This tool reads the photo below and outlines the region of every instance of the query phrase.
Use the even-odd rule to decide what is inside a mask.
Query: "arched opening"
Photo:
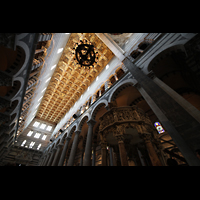
[[[135,59],[142,53],[137,50],[135,50],[129,55]]]
[[[96,99],[100,96],[100,92],[99,89],[96,93]]]
[[[119,68],[121,69],[116,70],[116,74],[118,79],[119,79],[123,76],[124,72],[123,69]]]
[[[105,85],[102,85],[100,91],[101,89],[101,96],[105,91]]]
[[[143,51],[150,45],[150,43],[146,41],[144,41],[138,45],[138,48]]]
[[[3,71],[4,71],[12,75],[16,74],[21,68],[23,66],[25,59],[25,53],[22,47],[18,46],[16,46],[16,50],[15,51],[9,48],[8,48],[1,46],[0,47],[0,70]]]
[[[114,76],[113,75],[110,79],[111,84],[114,84],[116,81]]]
[[[10,114],[18,107],[19,101],[18,100],[14,100],[11,105],[11,106],[6,109],[5,114]]]
[[[18,81],[14,81],[13,86],[0,86],[0,96],[3,97],[5,96],[10,98],[11,99],[18,93],[21,87],[21,82],[17,80]]]
[[[137,90],[137,89],[133,87],[130,83],[126,83],[122,85],[117,88],[113,94],[111,98],[111,101],[116,101],[117,105],[117,107],[123,106],[127,106],[128,105],[132,102],[135,97],[135,95],[139,95],[141,96]]]
[[[5,46],[0,46],[0,70],[3,71],[4,71],[10,67],[15,61],[17,57],[17,50],[15,50],[15,51],[9,48],[3,47]]]
[[[195,107],[199,110],[200,110],[200,82],[199,78],[191,69],[188,65],[188,59],[183,51],[180,50],[176,51],[170,51],[170,49],[167,49],[156,56],[149,65],[149,70],[152,70],[156,76],[158,78],[171,88],[185,99]]]

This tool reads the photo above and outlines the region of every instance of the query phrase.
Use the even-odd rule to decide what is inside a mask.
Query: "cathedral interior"
[[[200,33],[195,33],[0,33],[0,166],[200,166]]]

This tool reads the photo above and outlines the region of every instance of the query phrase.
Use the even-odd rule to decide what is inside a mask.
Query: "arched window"
[[[154,125],[158,132],[160,134],[164,132],[165,132],[165,131],[162,126],[159,122],[155,122]]]
[[[105,91],[105,85],[102,85],[101,90],[101,96]]]
[[[135,59],[142,53],[137,50],[135,50],[131,53],[131,57],[133,57]]]
[[[118,71],[116,71],[117,78],[120,79],[120,78],[124,73],[123,69],[120,68]]]
[[[145,41],[141,43],[138,45],[138,47],[139,49],[144,51],[150,44],[149,42]]]
[[[110,81],[112,84],[116,81],[114,76],[113,75],[110,79]]]

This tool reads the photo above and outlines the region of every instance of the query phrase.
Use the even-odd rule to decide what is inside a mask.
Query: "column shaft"
[[[162,166],[162,165],[154,148],[150,139],[151,135],[150,137],[150,134],[143,134],[143,137],[148,153],[153,166]]]
[[[110,153],[110,166],[113,166],[113,148],[111,147],[109,147]]]
[[[53,163],[52,161],[52,166],[56,166],[58,161],[58,157],[60,153],[61,147],[62,149],[63,144],[59,144],[55,155],[54,158]]]
[[[92,166],[95,166],[96,160],[96,144],[93,144],[93,149],[92,162]]]
[[[63,165],[65,158],[68,145],[69,141],[70,138],[67,138],[63,149],[62,152],[58,165],[59,166],[63,166]]]
[[[72,147],[69,158],[68,163],[67,167],[68,166],[73,166],[74,162],[74,160],[75,156],[78,143],[78,141],[79,133],[82,131],[75,131],[74,141],[73,142]]]
[[[200,166],[200,160],[196,157],[195,153],[195,149],[199,145],[198,140],[199,142],[199,137],[196,133],[200,130],[200,125],[196,119],[195,119],[182,107],[172,98],[163,90],[151,79],[146,75],[134,64],[127,58],[123,62],[128,69],[141,86],[142,87],[138,89],[142,95],[154,112],[155,114],[168,132],[178,147],[187,161],[189,165]]]
[[[55,147],[52,151],[50,158],[47,164],[47,166],[51,166],[52,160],[53,162],[54,155],[56,151],[56,149]]]
[[[119,141],[118,143],[120,155],[121,165],[124,166],[128,166],[128,163],[126,150],[124,144],[124,142],[123,141]]]
[[[48,161],[51,154],[49,153],[48,153],[45,160],[43,164],[43,166],[47,166]]]
[[[88,126],[88,131],[85,150],[85,155],[83,163],[83,166],[90,166],[91,164],[91,154],[92,148],[91,150],[92,144],[92,137],[93,127],[96,122],[97,121],[91,120],[87,122]]]
[[[102,162],[102,166],[107,166],[107,152],[106,151],[107,143],[104,137],[102,137],[101,140],[101,150]]]

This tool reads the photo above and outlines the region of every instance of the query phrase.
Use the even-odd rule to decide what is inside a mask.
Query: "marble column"
[[[104,138],[103,141],[102,139],[100,145],[101,143],[101,150],[102,162],[102,166],[107,166],[107,151],[106,153],[107,142],[105,140]]]
[[[137,150],[140,161],[142,166],[146,166],[146,163],[142,154],[139,148],[137,146]]]
[[[53,162],[54,155],[57,149],[58,148],[53,148],[51,154],[50,158],[47,164],[47,166],[51,166],[52,160]]]
[[[119,134],[114,136],[117,138],[118,142],[120,157],[122,167],[123,166],[128,166],[127,154],[126,151],[124,143],[124,136]]]
[[[92,148],[91,150],[92,144],[92,136],[93,128],[96,122],[97,121],[95,121],[91,119],[91,121],[90,119],[87,123],[88,125],[88,131],[85,150],[85,155],[83,163],[83,166],[90,166],[91,164],[91,154]]]
[[[83,166],[83,159],[84,153],[84,149],[81,149],[81,153],[80,166]]]
[[[151,139],[151,134],[149,133],[144,133],[143,132],[142,137],[145,143],[150,159],[153,166],[162,166],[161,161],[160,161],[156,152],[152,144]]]
[[[53,163],[52,161],[52,166],[57,166],[58,162],[58,157],[60,153],[61,149],[63,145],[63,143],[59,144],[55,155],[54,158]]]
[[[68,146],[69,140],[72,139],[67,137],[66,140],[64,147],[62,151],[62,153],[60,157],[59,164],[58,162],[58,166],[63,166],[63,164],[65,159],[66,153]]]
[[[179,94],[166,84],[158,78],[153,74],[152,75],[152,80],[160,87],[169,95],[178,103],[194,118],[199,122],[200,122],[200,111],[185,99]]]
[[[200,161],[195,154],[195,150],[199,145],[199,135],[195,133],[199,132],[200,127],[200,123],[194,118],[179,104],[160,87],[140,69],[127,58],[123,60],[124,65],[126,66],[133,76],[138,82],[139,87],[137,87],[139,91],[160,121],[180,150],[183,155],[187,161],[189,165],[196,166],[200,166]]]
[[[92,161],[92,166],[95,166],[96,160],[96,146],[95,142],[92,146],[93,148]]]
[[[68,163],[67,167],[68,166],[73,166],[75,157],[76,151],[78,144],[78,138],[81,131],[79,130],[77,131],[75,131],[74,134],[75,134],[73,142],[72,147],[69,158]]]
[[[109,147],[110,161],[110,166],[113,166],[113,148],[111,147]]]
[[[47,156],[48,155],[44,155],[39,165],[39,166],[43,166],[45,160]]]
[[[43,166],[47,166],[48,161],[51,154],[50,152],[49,152],[46,157],[45,162],[44,160]]]

